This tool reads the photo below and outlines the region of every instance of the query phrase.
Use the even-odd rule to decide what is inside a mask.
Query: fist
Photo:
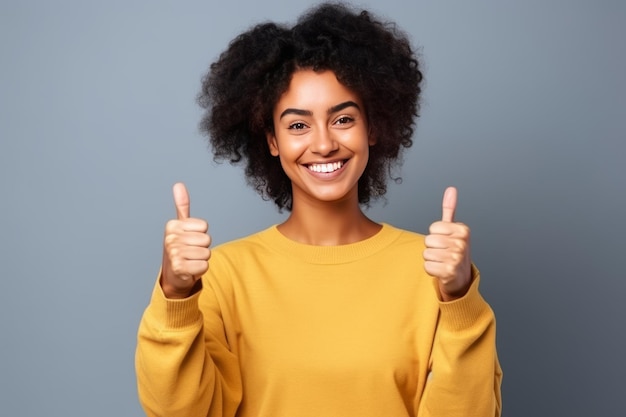
[[[442,207],[442,220],[432,223],[425,239],[426,248],[423,253],[424,261],[424,267],[427,273],[437,279],[441,296],[444,301],[450,301],[465,295],[471,283],[470,231],[469,227],[462,223],[454,222],[455,213],[457,202],[457,189],[449,186],[444,193]]]
[[[177,214],[177,218],[167,222],[165,229],[161,281],[161,286],[166,298],[184,298],[191,295],[203,274],[208,270],[208,262],[211,253],[209,247],[211,239],[207,232],[208,224],[204,220],[190,217],[190,200],[185,184],[178,183],[173,186],[173,196]]]

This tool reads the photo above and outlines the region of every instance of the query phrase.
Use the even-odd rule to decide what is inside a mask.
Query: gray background
[[[0,416],[140,416],[133,365],[136,329],[159,267],[163,224],[174,214],[170,185],[179,180],[187,182],[192,198],[192,214],[210,221],[213,239],[218,243],[259,230],[283,217],[246,187],[240,170],[212,163],[204,138],[198,134],[199,110],[194,101],[202,74],[231,38],[252,24],[267,19],[290,23],[311,1],[173,2],[1,1],[0,15]],[[423,108],[414,143],[400,172],[405,182],[391,186],[386,205],[381,202],[369,211],[373,218],[423,233],[440,214],[441,193],[451,183],[460,189],[458,218],[473,227],[473,257],[483,273],[482,291],[497,313],[499,351],[504,371],[504,416],[555,416],[622,415],[626,384],[625,285],[626,187],[626,3],[622,1],[438,1],[372,0],[360,4],[398,22],[422,50],[426,80]]]

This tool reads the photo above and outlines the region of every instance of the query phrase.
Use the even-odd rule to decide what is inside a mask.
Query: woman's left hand
[[[424,261],[424,267],[427,273],[438,280],[440,293],[443,301],[451,301],[465,295],[471,283],[470,231],[467,225],[454,221],[455,212],[457,203],[457,191],[455,187],[448,187],[444,193],[442,207],[442,220],[432,223],[429,229],[429,233],[425,239],[426,248],[423,253]]]

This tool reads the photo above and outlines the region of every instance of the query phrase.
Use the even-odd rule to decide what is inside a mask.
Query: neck
[[[279,231],[288,238],[301,243],[322,246],[333,246],[354,243],[369,238],[378,232],[381,226],[368,218],[362,211],[356,197],[340,201],[326,202],[317,200],[311,201],[295,200],[291,214],[285,222],[278,226]]]

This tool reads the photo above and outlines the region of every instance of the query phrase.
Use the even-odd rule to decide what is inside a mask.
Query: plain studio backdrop
[[[241,169],[213,163],[205,138],[198,133],[200,110],[195,101],[203,73],[233,37],[253,24],[269,19],[290,24],[312,1],[54,1],[1,1],[0,17],[0,416],[142,416],[137,399],[133,360],[138,322],[150,296],[160,264],[163,226],[175,214],[170,189],[176,180],[188,183],[192,215],[208,219],[216,244],[265,228],[285,217],[246,186]],[[404,182],[390,185],[388,196],[368,210],[372,218],[423,233],[440,215],[441,195],[448,184],[459,188],[458,219],[472,227],[473,256],[482,273],[482,292],[497,313],[499,354],[504,370],[504,417],[622,415],[626,384],[626,275],[625,271],[626,235],[626,2],[614,0],[447,1],[369,0],[359,4],[399,24],[419,48],[426,79],[421,113],[413,143],[398,174]]]

